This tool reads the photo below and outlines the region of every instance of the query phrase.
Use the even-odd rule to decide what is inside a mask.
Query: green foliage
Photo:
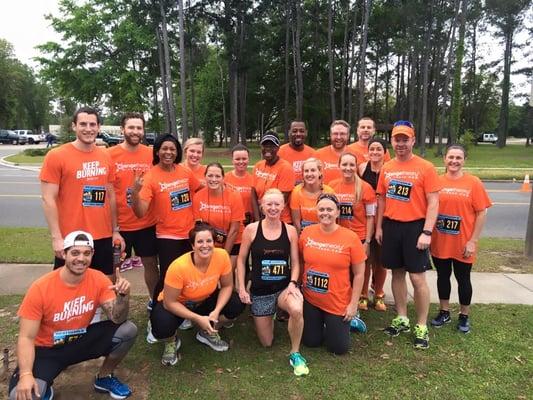
[[[53,147],[48,147],[50,148],[28,148],[23,151],[24,156],[37,157],[42,157],[46,155],[52,148]]]
[[[476,137],[473,131],[469,129],[468,129],[459,137],[458,142],[464,147],[467,152],[469,151],[472,145],[475,145],[476,141]]]

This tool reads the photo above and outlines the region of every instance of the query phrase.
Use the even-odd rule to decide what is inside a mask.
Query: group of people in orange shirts
[[[462,171],[467,152],[460,146],[450,145],[443,160],[447,171],[439,177],[433,165],[413,154],[416,133],[410,121],[395,122],[391,141],[395,156],[391,160],[387,142],[375,136],[375,124],[371,118],[362,118],[356,126],[357,141],[349,145],[350,124],[340,119],[330,125],[330,144],[315,151],[305,143],[307,131],[304,121],[292,121],[289,131],[289,143],[282,145],[276,133],[269,131],[260,140],[262,159],[248,172],[249,150],[241,143],[231,150],[233,169],[226,171],[218,161],[203,165],[204,142],[193,137],[182,145],[172,134],[158,137],[153,149],[142,144],[145,120],[142,114],[128,112],[120,122],[125,142],[106,151],[95,146],[94,139],[100,126],[97,111],[86,107],[76,111],[72,125],[77,139],[48,152],[40,174],[44,211],[52,237],[56,268],[62,268],[66,235],[81,228],[94,238],[92,266],[114,280],[112,245],[117,242],[130,255],[139,256],[145,268],[145,280],[150,297],[147,341],[165,343],[161,363],[174,366],[181,343],[176,330],[198,326],[197,340],[220,352],[230,347],[219,335],[219,327],[228,327],[249,303],[258,337],[263,347],[273,344],[273,315],[287,314],[291,348],[289,362],[297,376],[309,374],[307,362],[300,352],[300,344],[310,347],[325,345],[332,353],[343,354],[349,350],[349,329],[363,332],[367,329],[359,314],[371,306],[380,311],[386,311],[384,284],[388,268],[392,275],[392,291],[397,315],[383,331],[393,337],[412,329],[407,314],[407,275],[413,286],[417,322],[414,328],[414,346],[422,349],[430,347],[428,331],[429,291],[424,272],[431,268],[430,252],[437,270],[440,312],[430,323],[437,328],[451,321],[449,306],[451,271],[457,276],[461,307],[457,327],[460,332],[470,332],[469,307],[472,295],[470,275],[486,213],[491,203],[479,179]]]

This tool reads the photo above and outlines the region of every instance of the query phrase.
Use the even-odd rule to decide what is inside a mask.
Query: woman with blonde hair
[[[190,138],[183,144],[183,165],[189,169],[201,183],[205,185],[205,176],[206,166],[201,164],[202,159],[205,148],[204,140],[200,138]]]
[[[333,193],[333,189],[329,186],[323,184],[323,164],[319,159],[312,157],[304,161],[301,166],[303,181],[295,187],[291,193],[290,202],[291,215],[293,223],[297,230],[298,234],[307,226],[318,223],[318,219],[316,211],[316,201],[320,194],[325,193]]]
[[[339,224],[351,230],[357,234],[364,248],[366,254],[368,257],[370,243],[373,237],[374,231],[374,220],[376,212],[376,196],[374,191],[369,184],[359,177],[357,170],[357,157],[352,153],[347,152],[342,154],[339,159],[339,167],[342,174],[342,178],[334,180],[330,184],[339,200],[340,215],[339,216]],[[367,296],[362,295],[359,302],[359,310],[367,310],[368,306],[368,301]],[[367,263],[366,268],[371,268]]]

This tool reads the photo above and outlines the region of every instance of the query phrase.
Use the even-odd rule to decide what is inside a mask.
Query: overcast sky
[[[38,65],[31,59],[40,55],[35,46],[50,41],[60,41],[60,36],[55,33],[44,16],[50,13],[58,15],[57,0],[0,0],[0,37],[8,41],[13,45],[16,57],[21,61],[34,67]],[[492,60],[503,58],[503,48],[492,36],[487,34],[481,41],[479,51],[480,55],[488,61],[488,57]],[[513,95],[520,93],[529,93],[529,84],[524,76],[512,76],[512,81],[515,86]],[[520,51],[514,50],[514,57],[520,67],[527,65]],[[531,42],[533,38],[528,38],[528,34],[524,32],[515,39],[519,42]]]

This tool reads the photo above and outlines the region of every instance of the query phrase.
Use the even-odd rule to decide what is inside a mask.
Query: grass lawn
[[[0,262],[5,263],[51,263],[53,259],[51,251],[51,239],[47,228],[22,228],[0,227]],[[474,268],[475,272],[502,272],[533,273],[533,260],[528,260],[524,255],[524,241],[517,239],[493,238],[481,238],[478,259]],[[32,246],[24,246],[25,243],[32,243]]]
[[[369,311],[364,314],[369,330],[366,335],[352,334],[352,350],[346,356],[334,356],[322,349],[301,349],[310,367],[310,376],[297,378],[293,375],[287,359],[289,346],[286,323],[276,323],[274,346],[269,349],[260,348],[256,338],[251,319],[243,314],[234,328],[222,331],[222,336],[230,341],[231,349],[225,353],[216,353],[195,341],[194,331],[178,332],[182,339],[181,360],[175,367],[163,367],[160,363],[162,344],[148,345],[145,340],[146,315],[144,309],[144,299],[133,299],[131,316],[141,329],[138,340],[125,362],[119,376],[126,376],[135,393],[132,398],[156,400],[181,399],[314,399],[528,399],[533,391],[533,333],[533,307],[511,305],[474,305],[472,309],[472,334],[460,335],[455,329],[455,321],[439,330],[430,329],[430,350],[413,350],[411,334],[404,334],[396,338],[389,338],[380,331],[393,317],[392,311],[381,313]],[[13,351],[17,326],[14,318],[20,296],[2,296],[0,300],[0,342]],[[65,379],[56,383],[55,388],[58,396],[78,379],[79,367],[74,367],[62,375]],[[100,399],[104,396],[93,394],[88,372],[85,385],[80,385],[79,394],[83,399]],[[5,380],[0,385],[0,399],[5,398]]]
[[[481,144],[476,146],[471,146],[465,168],[467,170],[483,179],[510,179],[523,180],[525,174],[527,173],[533,176],[533,147],[526,148],[524,145],[509,145],[502,149],[498,149],[495,145]],[[231,153],[229,149],[225,148],[211,147],[206,150],[203,161],[204,165],[210,162],[218,161],[225,165],[231,165]],[[22,153],[5,158],[8,161],[20,164],[41,164],[44,157],[40,156],[31,157]],[[435,157],[436,147],[427,150],[426,158],[435,164],[439,171],[443,171],[443,166],[442,157]],[[259,148],[253,145],[250,155],[250,167],[261,158]]]

